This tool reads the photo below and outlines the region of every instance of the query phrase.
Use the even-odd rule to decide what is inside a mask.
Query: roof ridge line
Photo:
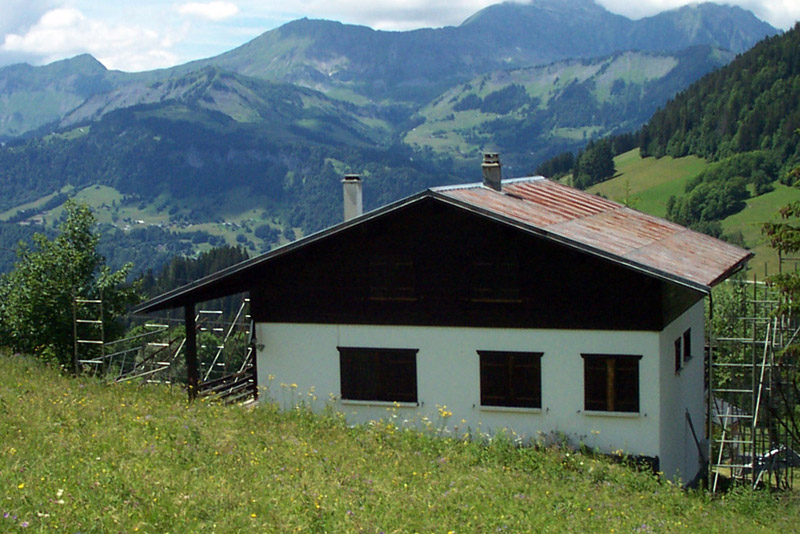
[[[438,192],[462,189],[469,189],[481,187],[485,187],[483,182],[470,182],[470,183],[446,185],[444,186],[437,186],[429,188],[432,191]],[[548,180],[543,176],[537,175],[535,176],[522,177],[505,179],[501,180],[501,184],[510,184],[533,181]],[[498,191],[501,193],[504,191]]]

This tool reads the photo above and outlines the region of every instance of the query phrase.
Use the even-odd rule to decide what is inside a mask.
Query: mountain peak
[[[68,68],[86,74],[99,74],[107,72],[107,68],[102,63],[89,53],[84,53],[70,58],[55,62],[47,66],[46,68],[55,68],[53,69]]]
[[[532,0],[526,4],[542,8],[567,9],[574,9],[578,8],[583,9],[588,9],[597,8],[604,9],[594,0]],[[522,5],[526,5],[525,3],[519,2],[506,2],[509,3],[517,3]]]
[[[522,2],[508,1],[487,6],[465,20],[461,25],[462,27],[479,22],[484,22],[488,19],[507,19],[514,16],[534,17],[544,12],[555,14],[582,13],[611,14],[593,0],[532,0],[528,2]]]

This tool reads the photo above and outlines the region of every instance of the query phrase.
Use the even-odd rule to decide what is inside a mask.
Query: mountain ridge
[[[704,45],[699,45],[679,52],[619,52],[603,58],[568,59],[545,65],[485,74],[450,89],[414,115],[421,119],[414,129],[406,133],[404,140],[413,146],[456,157],[460,147],[480,144],[488,150],[502,152],[505,167],[521,173],[531,172],[530,161],[545,159],[565,150],[577,150],[585,143],[587,136],[601,136],[635,130],[643,125],[657,109],[676,93],[711,70],[724,65],[734,58],[732,53]]]
[[[161,70],[132,73],[96,69],[88,71],[86,54],[43,67],[31,67],[27,76],[17,76],[14,88],[9,81],[25,67],[11,66],[0,69],[0,140],[30,133],[58,121],[88,98],[116,89],[123,84],[152,82],[213,65],[242,75],[305,86],[351,102],[399,105],[406,108],[406,116],[452,86],[490,71],[539,65],[575,57],[599,57],[623,50],[678,50],[702,43],[741,53],[766,35],[773,35],[779,32],[743,9],[707,4],[680,8],[635,21],[608,11],[591,0],[573,0],[566,2],[501,3],[485,7],[459,25],[402,32],[388,32],[334,21],[298,19],[266,32],[242,45],[220,55]],[[65,76],[55,73],[57,64],[74,69],[76,78],[71,84],[57,81]],[[50,76],[50,89],[44,90],[38,78]]]

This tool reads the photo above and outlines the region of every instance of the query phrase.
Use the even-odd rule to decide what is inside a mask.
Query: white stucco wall
[[[661,469],[672,476],[677,475],[685,483],[690,482],[697,473],[701,465],[699,451],[686,416],[688,410],[698,439],[702,445],[705,437],[704,358],[704,305],[702,301],[691,308],[662,331],[661,338],[660,393],[663,401],[660,410],[660,429]],[[675,373],[674,352],[674,341],[687,330],[691,328],[691,359],[683,364],[679,372]]]
[[[288,324],[257,323],[259,385],[263,394],[287,408],[302,400],[318,409],[331,401],[352,423],[394,417],[397,423],[416,424],[425,416],[437,427],[442,422],[437,407],[445,406],[453,415],[447,419],[445,427],[460,434],[468,430],[492,433],[509,427],[524,439],[536,439],[550,432],[564,433],[573,443],[581,442],[606,452],[620,450],[633,454],[663,457],[664,446],[669,448],[671,459],[677,449],[660,438],[663,426],[658,419],[664,414],[674,419],[676,415],[659,407],[658,394],[671,385],[658,377],[664,370],[664,346],[668,343],[667,358],[672,356],[670,333],[459,328]],[[341,401],[340,394],[339,353],[336,346],[417,349],[418,405],[396,407],[389,403],[368,403]],[[480,407],[479,356],[477,350],[541,351],[542,410]],[[633,354],[642,356],[639,367],[640,391],[640,413],[634,414],[584,413],[583,353]],[[698,354],[692,363],[694,367],[702,367],[702,355]],[[692,344],[702,351],[702,339],[696,339]],[[672,420],[668,426],[670,432],[675,424]]]

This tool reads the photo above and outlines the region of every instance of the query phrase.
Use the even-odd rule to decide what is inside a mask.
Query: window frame
[[[607,413],[624,413],[633,414],[640,413],[641,408],[640,389],[640,365],[641,355],[623,354],[605,354],[585,353],[581,355],[584,361],[584,410],[588,412]],[[623,364],[622,369],[619,362]]]
[[[493,350],[478,350],[479,360],[479,373],[480,403],[481,407],[498,408],[542,409],[541,375],[541,359],[544,352]],[[525,369],[529,369],[530,377],[524,378]],[[503,392],[498,395],[498,384]],[[521,377],[523,382],[518,381]]]
[[[415,268],[413,259],[407,256],[391,254],[377,254],[370,259],[369,268],[369,300],[376,301],[412,302],[417,300],[417,294]]]
[[[338,346],[339,356],[340,398],[347,401],[418,403],[417,354],[420,349],[398,348],[361,347]]]
[[[470,265],[469,301],[479,303],[522,303],[520,268],[518,259],[513,256],[503,256],[501,257],[485,257],[473,259]]]
[[[683,333],[682,337],[683,347],[682,351],[684,364],[689,361],[692,357],[691,350],[691,327]]]

